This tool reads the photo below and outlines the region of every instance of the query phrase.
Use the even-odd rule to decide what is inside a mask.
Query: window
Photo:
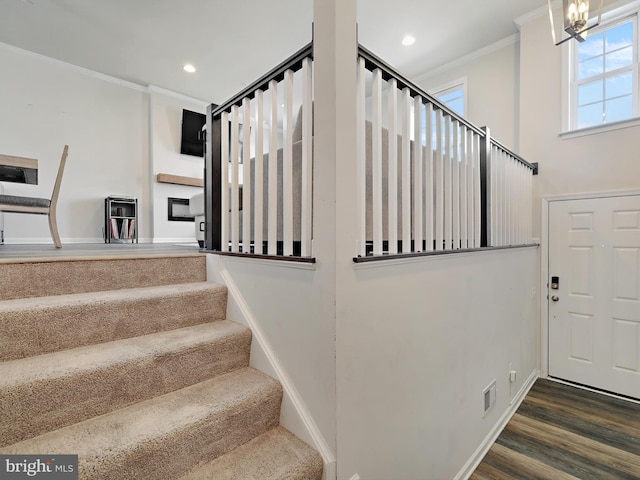
[[[435,92],[433,96],[460,116],[464,116],[465,112],[465,87],[464,83],[460,83],[448,88]]]
[[[449,86],[432,91],[431,95],[463,118],[465,113],[466,97],[465,93],[466,89],[466,79],[459,80]],[[422,112],[422,143],[426,146],[426,111],[423,107]],[[436,115],[432,112],[432,144],[435,149],[436,141]],[[444,138],[444,130],[442,134]]]
[[[572,42],[571,102],[570,115],[571,129],[579,129],[598,126],[630,119],[638,116],[638,38],[637,15],[610,24],[594,33],[590,34],[584,43]]]

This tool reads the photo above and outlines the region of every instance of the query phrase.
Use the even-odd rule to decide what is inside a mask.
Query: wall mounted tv
[[[183,109],[182,122],[182,127],[181,146],[180,153],[183,154],[204,157],[204,133],[203,128],[206,123],[206,116],[203,114]]]

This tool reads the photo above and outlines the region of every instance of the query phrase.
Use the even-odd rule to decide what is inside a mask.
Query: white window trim
[[[439,86],[428,91],[431,96],[437,99],[438,96],[443,94],[450,90],[453,90],[461,88],[463,89],[463,110],[464,108],[463,117],[468,119],[468,90],[467,86],[468,82],[466,76],[443,85]]]
[[[636,101],[634,105],[634,116],[628,119],[579,129],[573,127],[573,116],[574,112],[572,108],[574,101],[572,97],[573,93],[573,78],[575,66],[574,62],[575,46],[573,41],[562,44],[562,88],[561,111],[561,123],[563,131],[559,134],[560,138],[566,139],[610,131],[640,125],[640,73],[637,66],[640,61],[640,1],[634,1],[628,4],[602,14],[602,24],[590,34],[595,34],[599,31],[619,23],[623,23],[628,18],[635,17],[636,37],[636,47],[634,53],[636,61],[633,67],[636,73],[636,81],[633,86],[633,94]]]

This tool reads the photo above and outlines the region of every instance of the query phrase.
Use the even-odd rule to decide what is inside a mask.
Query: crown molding
[[[149,85],[145,90],[150,94],[154,94],[152,93],[160,94],[165,96],[192,103],[202,107],[206,107],[212,103],[203,100],[192,97],[153,85]]]
[[[529,12],[514,19],[514,22],[519,32],[522,26],[545,15],[548,15],[549,10],[548,5],[544,5]]]
[[[60,60],[7,44],[0,42],[0,49],[58,67],[92,78],[148,94],[157,93],[193,103],[205,107],[212,103],[152,85],[146,86],[98,72]]]
[[[424,72],[415,76],[415,82],[417,83],[449,70],[457,66],[465,64],[514,44],[519,40],[519,34],[514,34],[510,36],[486,46],[450,62],[430,70]]]
[[[82,67],[63,61],[4,43],[0,43],[0,48],[7,51],[59,67],[96,79],[146,93],[147,87],[139,84],[101,73]]]

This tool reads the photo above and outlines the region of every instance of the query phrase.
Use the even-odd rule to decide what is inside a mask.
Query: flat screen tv
[[[183,108],[182,123],[181,148],[179,153],[183,154],[204,157],[204,133],[203,128],[206,123],[206,115],[184,109]]]

